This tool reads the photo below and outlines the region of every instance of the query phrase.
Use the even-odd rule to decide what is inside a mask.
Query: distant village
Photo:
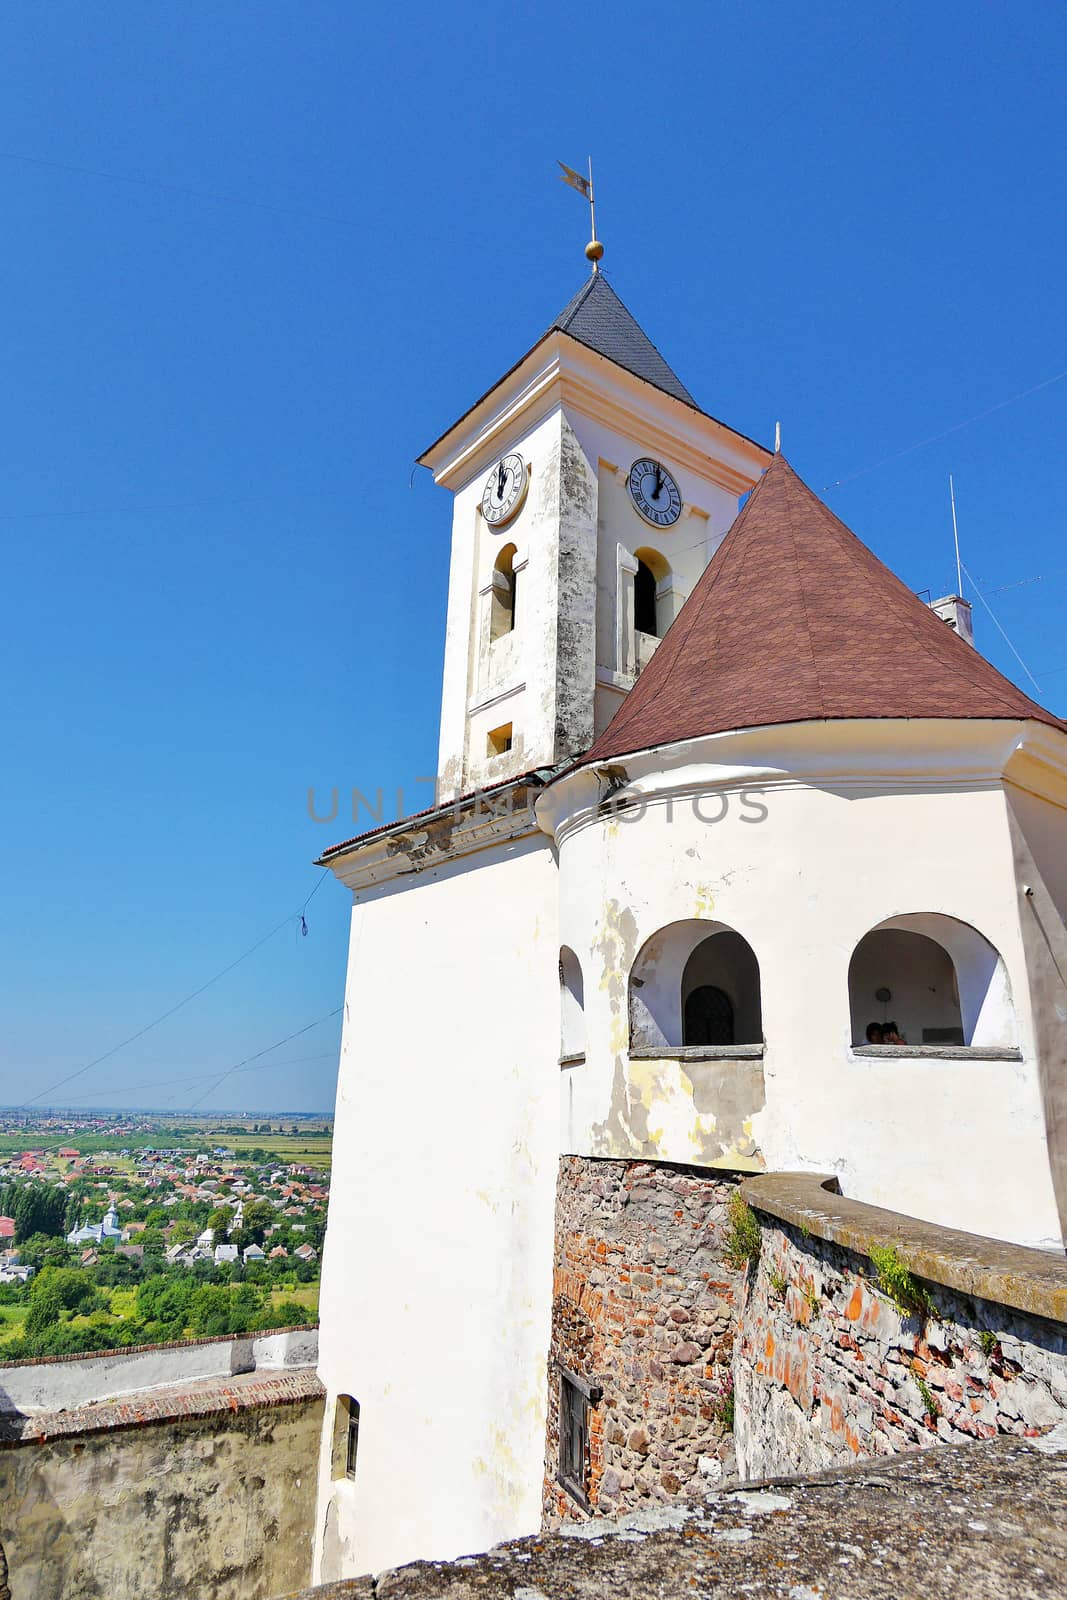
[[[328,1200],[331,1129],[322,1119],[313,1125],[242,1120],[234,1125],[205,1120],[174,1127],[164,1119],[78,1116],[0,1120],[0,1360],[109,1348],[117,1345],[229,1333],[316,1321],[319,1263]]]

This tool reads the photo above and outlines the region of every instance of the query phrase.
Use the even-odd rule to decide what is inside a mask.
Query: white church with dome
[[[327,1581],[421,1557],[454,1557],[540,1526],[553,1311],[554,1212],[560,1156],[670,1164],[688,1171],[835,1173],[844,1195],[966,1231],[1062,1253],[1067,1223],[1067,727],[997,672],[973,645],[967,604],[954,595],[926,606],[806,487],[785,459],[719,421],[696,402],[598,271],[548,330],[421,458],[454,503],[436,806],[336,846],[322,856],[353,898],[322,1308],[320,1373],[328,1391],[315,1540],[316,1577]]]

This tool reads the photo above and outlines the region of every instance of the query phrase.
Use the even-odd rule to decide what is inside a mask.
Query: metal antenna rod
[[[957,595],[962,596],[962,567],[959,544],[953,477],[951,472],[949,476],[950,490],[950,496],[954,541],[957,570]]]
[[[591,218],[591,236],[590,245],[594,246],[598,243],[597,239],[595,219],[595,205],[591,155],[587,158],[588,164],[589,201]],[[599,273],[599,255],[593,254],[587,249],[587,255],[591,261],[593,275]]]

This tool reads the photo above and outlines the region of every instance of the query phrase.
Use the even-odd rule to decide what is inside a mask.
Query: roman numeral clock
[[[490,527],[500,527],[511,521],[521,508],[528,488],[529,472],[523,457],[517,453],[509,453],[501,458],[486,480],[481,501],[481,509],[484,520]]]
[[[671,526],[678,521],[682,507],[681,495],[675,480],[662,464],[652,458],[640,458],[631,465],[628,483],[630,496],[640,515],[652,525],[661,528]]]

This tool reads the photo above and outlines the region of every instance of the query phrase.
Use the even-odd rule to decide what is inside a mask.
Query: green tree
[[[77,1260],[76,1248],[69,1246],[62,1237],[34,1234],[20,1244],[20,1259],[23,1264],[33,1266],[36,1272],[40,1273],[48,1265],[60,1267],[71,1265]]]
[[[255,1243],[262,1245],[266,1229],[273,1224],[275,1217],[274,1208],[266,1200],[252,1200],[244,1206],[242,1216],[242,1226]]]
[[[101,1299],[96,1293],[92,1279],[79,1269],[53,1266],[45,1267],[31,1282],[29,1295],[31,1306],[49,1295],[56,1295],[63,1309],[86,1313]]]
[[[219,1207],[211,1212],[207,1219],[206,1226],[213,1231],[214,1241],[217,1244],[225,1242],[233,1219],[233,1213],[229,1208]]]
[[[229,1293],[226,1287],[220,1285],[206,1284],[197,1288],[192,1295],[189,1308],[189,1324],[195,1334],[202,1336],[224,1335],[230,1332],[229,1303]]]
[[[46,1286],[44,1292],[33,1296],[24,1327],[25,1336],[32,1341],[37,1339],[61,1321],[63,1306],[59,1293],[53,1288]]]
[[[288,1299],[279,1303],[274,1310],[275,1326],[280,1327],[287,1327],[298,1326],[310,1320],[310,1315],[307,1308],[294,1300]]]
[[[63,1235],[67,1201],[65,1190],[36,1181],[19,1186],[11,1214],[15,1222],[15,1243],[19,1244],[38,1233],[48,1236]]]

